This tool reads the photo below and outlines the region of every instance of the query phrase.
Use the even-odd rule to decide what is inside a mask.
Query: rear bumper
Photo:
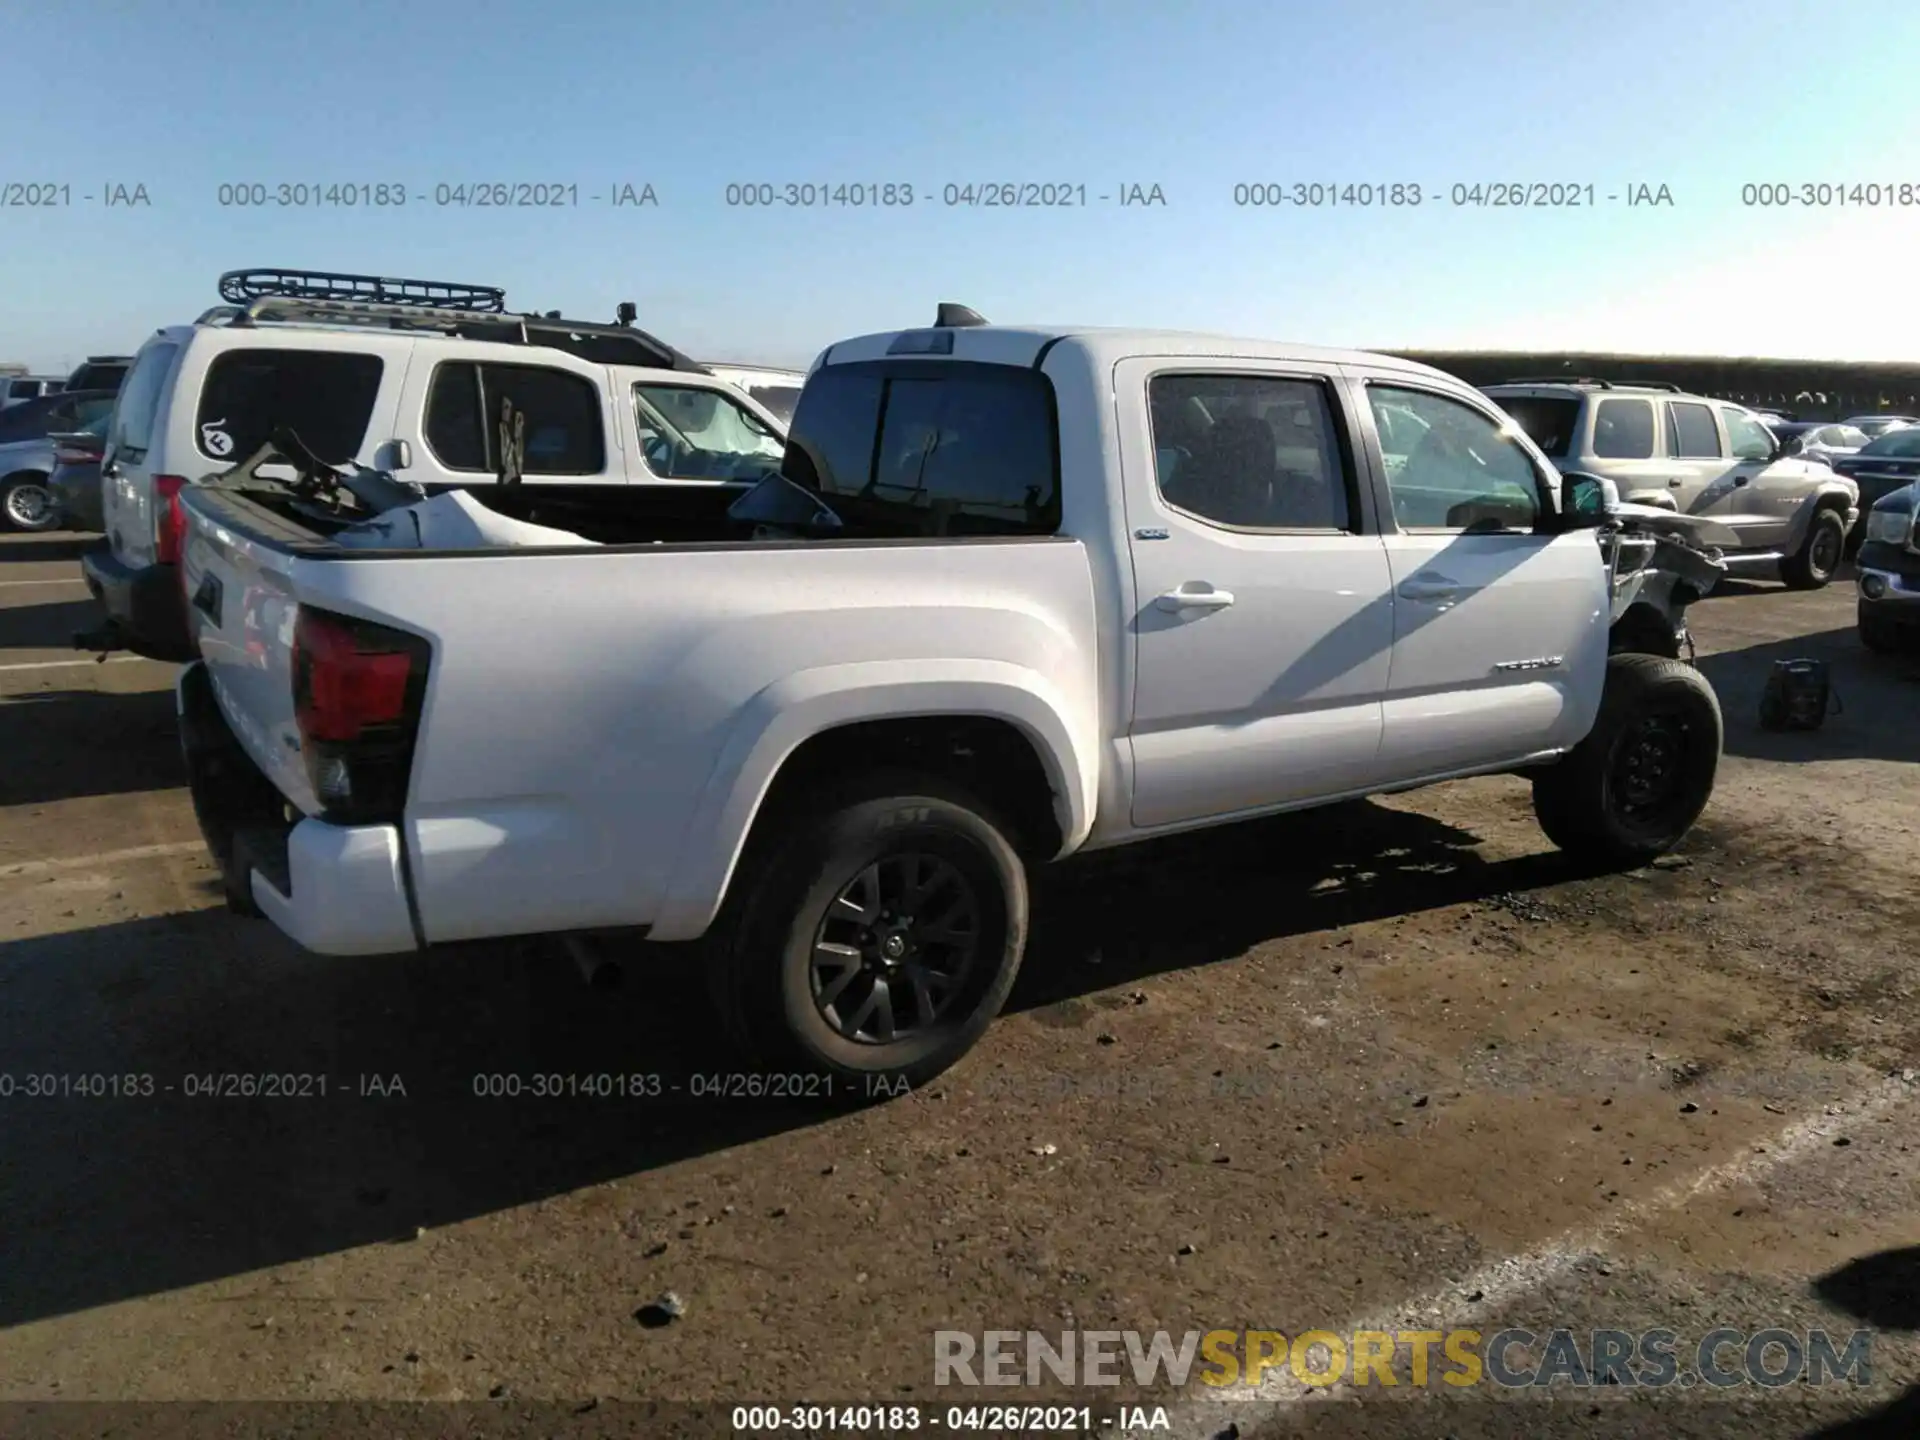
[[[340,827],[305,818],[287,834],[284,873],[271,879],[261,868],[250,868],[249,881],[252,898],[269,920],[304,948],[320,954],[342,956],[375,955],[412,951],[418,948],[407,900],[399,829],[394,826]]]
[[[400,953],[420,949],[408,895],[402,836],[394,825],[342,827],[305,817],[288,824],[286,803],[239,744],[220,709],[202,662],[184,668],[176,684],[176,704],[195,813],[211,854],[220,866],[232,909],[264,916],[304,948],[321,954],[346,956]]]
[[[125,565],[104,545],[82,557],[83,577],[91,593],[101,603],[121,642],[136,654],[172,663],[185,663],[198,658],[187,624],[185,604],[176,567],[159,565],[137,568]]]

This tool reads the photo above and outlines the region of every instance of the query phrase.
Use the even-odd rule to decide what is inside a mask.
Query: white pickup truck
[[[509,535],[368,549],[354,504],[247,477],[187,487],[183,581],[202,659],[181,674],[178,699],[197,812],[235,903],[322,954],[392,953],[481,937],[613,931],[705,946],[727,1028],[762,1064],[921,1082],[967,1051],[1009,994],[1027,935],[1029,867],[1086,850],[1479,773],[1525,773],[1550,839],[1601,863],[1639,863],[1680,840],[1707,804],[1722,747],[1722,716],[1707,683],[1677,659],[1610,652],[1610,566],[1595,535],[1618,527],[1599,482],[1560,475],[1487,399],[1441,371],[1377,355],[1181,333],[999,327],[944,306],[937,326],[836,342],[808,372],[781,476],[668,527],[658,507],[550,510],[538,487],[478,487],[465,497]]]

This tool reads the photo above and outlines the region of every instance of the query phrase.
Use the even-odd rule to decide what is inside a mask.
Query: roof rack
[[[264,268],[225,272],[219,279],[221,298],[238,305],[269,297],[393,304],[468,312],[505,313],[505,291],[497,287],[330,272]]]
[[[1611,381],[1597,377],[1562,375],[1518,377],[1499,382],[1503,385],[1564,385],[1587,386],[1602,389],[1647,390],[1678,394],[1685,393],[1676,383],[1653,381]]]
[[[1560,375],[1556,376],[1531,376],[1517,377],[1499,382],[1508,385],[1587,385],[1599,388],[1614,388],[1608,381],[1594,377]]]
[[[567,320],[557,312],[517,314],[505,312],[503,289],[314,272],[254,270],[229,272],[221,277],[221,294],[236,303],[209,308],[196,322],[246,328],[262,322],[357,325],[398,330],[432,331],[471,339],[556,349],[593,363],[635,365],[705,374],[711,372],[664,341],[628,323],[636,311],[629,301],[619,307],[622,323],[608,325]],[[463,308],[450,303],[457,293],[477,296],[483,308]],[[442,293],[434,295],[398,292],[395,287],[437,287]],[[337,298],[342,295],[369,296],[383,285],[395,299]],[[322,282],[339,282],[336,295],[307,293],[327,288]],[[274,290],[284,281],[288,294]]]

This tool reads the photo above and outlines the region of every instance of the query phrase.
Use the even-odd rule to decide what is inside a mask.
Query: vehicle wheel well
[[[1044,764],[1030,739],[1011,722],[982,716],[935,716],[862,721],[828,729],[805,740],[782,764],[760,809],[763,817],[858,772],[902,769],[948,779],[993,806],[1005,822],[1016,830],[1017,845],[1031,860],[1051,859],[1064,840],[1054,805],[1054,791]]]
[[[1656,607],[1645,603],[1635,603],[1612,626],[1609,637],[1609,654],[1634,653],[1651,654],[1671,659],[1679,659],[1679,646],[1670,626]]]
[[[36,479],[42,482],[50,481],[50,473],[34,469],[28,468],[0,475],[0,486],[8,485],[16,481],[24,479]]]

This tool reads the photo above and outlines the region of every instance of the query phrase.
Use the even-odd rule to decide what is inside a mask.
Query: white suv
[[[790,423],[802,388],[807,378],[804,371],[709,361],[704,364],[718,377],[742,389],[784,421]]]
[[[1754,412],[1737,404],[1683,393],[1673,386],[1611,384],[1603,380],[1519,380],[1482,388],[1563,472],[1593,473],[1613,481],[1625,501],[1671,509],[1717,522],[1712,533],[1732,573],[1775,572],[1790,588],[1813,589],[1827,585],[1843,560],[1847,536],[1858,516],[1858,487],[1825,465],[1792,456]]]
[[[309,272],[239,271],[222,277],[221,294],[231,302],[186,325],[161,328],[142,346],[119,397],[102,460],[102,507],[108,544],[82,560],[87,583],[108,614],[107,625],[74,639],[82,649],[127,648],[156,659],[183,661],[193,656],[176,571],[182,514],[173,499],[182,486],[245,460],[284,425],[323,460],[389,469],[433,492],[492,483],[501,471],[498,413],[506,400],[525,418],[523,477],[562,504],[570,487],[690,485],[714,489],[717,509],[778,467],[785,448],[785,423],[754,399],[643,330],[504,311],[504,292],[478,287]]]

